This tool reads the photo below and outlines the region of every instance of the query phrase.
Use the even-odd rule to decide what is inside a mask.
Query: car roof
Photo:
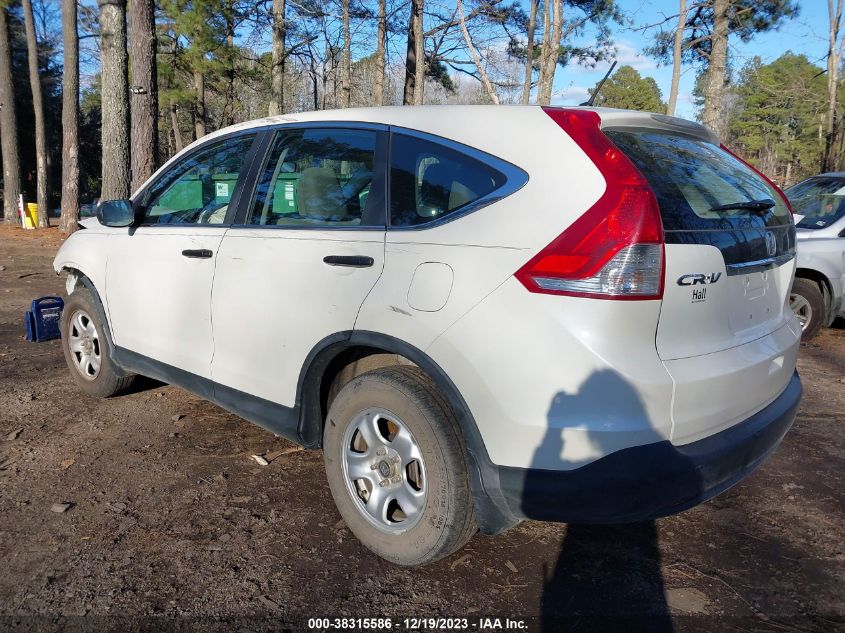
[[[437,133],[444,120],[455,121],[463,120],[474,126],[492,124],[505,119],[512,121],[515,110],[527,116],[535,116],[542,106],[532,105],[422,105],[418,106],[388,106],[319,110],[285,114],[260,118],[226,127],[202,137],[200,141],[242,130],[257,129],[288,123],[327,122],[350,122],[392,125]],[[577,106],[553,106],[575,110],[594,111],[600,115],[603,127],[668,127],[718,143],[716,135],[703,125],[687,120],[656,113],[609,108]]]
[[[168,160],[138,191],[186,154],[213,139],[239,132],[258,131],[276,125],[315,122],[360,123],[379,124],[405,128],[442,137],[493,155],[517,165],[529,164],[543,154],[537,152],[538,147],[547,151],[549,118],[539,105],[423,105],[419,106],[384,106],[311,111],[285,114],[243,122],[214,131],[196,140]],[[653,128],[690,135],[718,144],[718,139],[713,132],[700,124],[661,114],[606,108],[563,106],[567,109],[594,111],[600,115],[602,127],[618,127]]]

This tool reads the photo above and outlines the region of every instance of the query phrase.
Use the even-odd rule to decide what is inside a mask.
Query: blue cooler
[[[60,318],[64,304],[62,298],[55,296],[40,298],[32,301],[30,311],[25,312],[26,334],[27,340],[37,342],[45,341],[60,338]]]

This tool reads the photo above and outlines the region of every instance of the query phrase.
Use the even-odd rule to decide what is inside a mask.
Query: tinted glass
[[[777,226],[790,224],[789,211],[778,192],[747,166],[714,144],[701,140],[654,131],[629,131],[609,130],[605,133],[634,163],[649,182],[658,200],[665,230],[669,231],[744,228],[759,226]],[[754,211],[740,208],[713,210],[719,206],[756,200],[771,200],[775,205],[768,210]]]
[[[495,169],[476,159],[434,142],[402,134],[393,134],[391,142],[390,199],[391,226],[411,226],[426,223],[456,212],[471,203],[499,188],[505,181],[504,176]]]
[[[795,213],[805,216],[796,226],[811,229],[819,229],[824,228],[837,221],[845,215],[845,178],[824,176],[811,178],[801,182],[786,190],[787,195],[793,207]]]
[[[154,184],[146,198],[143,224],[220,224],[224,222],[231,198],[255,135],[247,135],[210,143],[178,163]]]
[[[371,226],[384,224],[383,210],[373,209],[374,205],[380,205],[378,196],[369,196],[374,176],[374,162],[377,132],[362,130],[320,128],[278,132],[261,173],[248,223],[256,225],[317,226]]]

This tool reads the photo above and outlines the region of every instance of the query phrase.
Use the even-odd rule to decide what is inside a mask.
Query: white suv
[[[365,545],[388,560],[411,566],[435,560],[459,549],[476,530],[495,534],[527,518],[576,522],[628,522],[668,515],[702,502],[742,479],[773,451],[793,421],[802,390],[795,368],[801,329],[787,303],[794,270],[795,227],[780,190],[724,149],[705,127],[661,115],[588,108],[446,106],[324,111],[253,121],[206,136],[169,161],[128,201],[107,201],[58,252],[54,269],[69,273],[62,326],[66,357],[74,380],[88,393],[108,397],[126,388],[137,373],[178,385],[303,446],[323,449],[329,486],[342,518]]]
[[[821,174],[807,179],[789,188],[785,192],[796,213],[798,249],[796,276],[792,288],[790,304],[803,328],[803,340],[808,340],[815,336],[822,326],[830,326],[837,317],[845,317],[845,172]]]

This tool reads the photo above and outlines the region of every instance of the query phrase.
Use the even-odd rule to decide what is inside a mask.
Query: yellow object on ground
[[[37,203],[27,203],[25,206],[24,222],[25,228],[30,229],[36,229],[38,222],[38,210]]]

